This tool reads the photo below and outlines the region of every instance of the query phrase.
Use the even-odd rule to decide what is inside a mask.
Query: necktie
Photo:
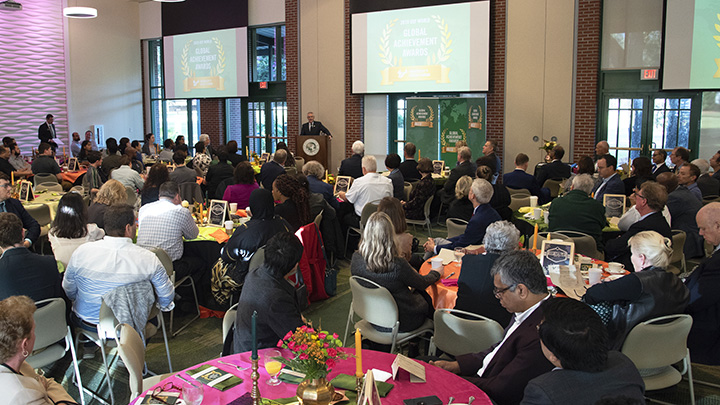
[[[309,129],[312,130],[313,126],[313,122],[310,122],[309,125]]]

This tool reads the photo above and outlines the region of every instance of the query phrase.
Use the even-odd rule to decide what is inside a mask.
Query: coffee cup
[[[542,216],[542,209],[538,208],[534,208],[533,211],[533,219],[536,220],[540,220]]]
[[[601,279],[601,277],[603,273],[602,269],[594,267],[588,270],[589,280],[589,284],[592,285],[599,283]]]
[[[529,197],[530,201],[530,206],[534,208],[537,207],[538,201],[538,197],[536,196],[531,196]]]
[[[431,259],[431,263],[433,271],[434,270],[439,270],[443,267],[442,266],[443,259],[439,257],[436,257]]]
[[[549,211],[543,211],[544,223],[548,225],[549,225]]]
[[[232,232],[234,227],[234,223],[232,220],[228,220],[224,222],[225,230],[226,228],[226,232],[229,236]]]
[[[236,214],[237,210],[237,203],[229,203],[230,210],[231,214]]]
[[[612,273],[620,273],[624,271],[624,265],[621,263],[615,262],[611,262],[609,263],[608,264],[608,271]]]

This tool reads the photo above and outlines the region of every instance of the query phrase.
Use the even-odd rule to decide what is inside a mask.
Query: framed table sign
[[[546,268],[550,265],[562,265],[569,266],[573,264],[574,256],[574,243],[572,242],[557,240],[542,240],[541,261],[542,266]]]
[[[352,177],[348,176],[337,176],[334,188],[334,195],[338,195],[341,191],[346,193],[349,189],[352,179]]]
[[[606,217],[610,218],[615,217],[619,218],[623,216],[626,210],[626,195],[605,194],[603,197],[603,204],[606,210]]]
[[[77,158],[73,157],[70,157],[68,161],[68,171],[74,172],[78,170],[78,163]]]
[[[211,200],[209,205],[208,212],[208,216],[207,220],[209,225],[214,226],[224,226],[225,221],[228,208],[228,202],[223,200]]]
[[[440,160],[434,160],[432,161],[433,167],[433,174],[442,175],[443,173],[444,165],[444,161]]]
[[[18,200],[28,202],[33,200],[34,198],[33,186],[31,182],[26,180],[21,180],[20,183],[19,197]]]

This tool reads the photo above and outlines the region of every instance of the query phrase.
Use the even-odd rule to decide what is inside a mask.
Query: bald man
[[[711,256],[699,265],[684,282],[690,291],[690,301],[685,311],[693,317],[693,323],[688,340],[692,362],[713,365],[720,365],[720,319],[717,315],[720,311],[720,259],[720,203],[714,202],[704,206],[697,214],[696,219],[699,229],[699,233],[715,248]]]

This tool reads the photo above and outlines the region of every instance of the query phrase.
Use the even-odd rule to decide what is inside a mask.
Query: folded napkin
[[[281,373],[278,377],[279,380],[285,382],[293,384],[297,384],[301,383],[304,379],[304,378],[285,373]]]
[[[219,228],[219,229],[211,233],[209,236],[213,237],[218,243],[223,243],[229,240],[229,236],[227,234],[225,230],[225,228]]]
[[[238,209],[235,213],[241,217],[247,217],[247,211],[244,209]]]
[[[189,369],[187,372],[192,378],[204,384],[222,391],[227,390],[243,382],[244,380],[226,371],[219,369],[215,366],[208,364],[206,364],[194,369]]]
[[[458,285],[458,279],[441,279],[441,283],[446,286],[453,287],[457,287]]]
[[[527,207],[520,207],[518,210],[520,213],[525,214],[532,212],[534,208],[529,206],[525,206]]]
[[[295,404],[299,404],[299,401],[297,397],[292,397],[288,398],[274,399],[261,398],[261,403],[264,405],[276,405]],[[252,405],[252,400],[251,393],[248,392],[240,397],[235,399],[226,405]]]
[[[356,377],[346,374],[340,374],[330,381],[330,382],[335,388],[339,388],[348,391],[356,391]],[[386,397],[387,395],[394,386],[395,385],[385,382],[376,381],[376,383],[380,397]]]

